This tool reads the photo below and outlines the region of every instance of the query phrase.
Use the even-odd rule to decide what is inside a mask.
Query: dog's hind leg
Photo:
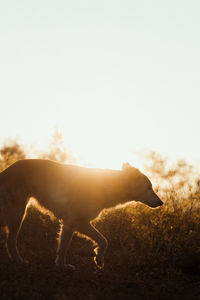
[[[106,238],[96,229],[89,223],[88,224],[84,224],[84,226],[81,226],[80,230],[80,234],[81,233],[89,237],[96,242],[98,246],[94,250],[94,251],[96,255],[94,258],[94,260],[96,264],[99,268],[103,268],[104,264],[104,257],[107,247],[108,243]]]
[[[65,263],[65,258],[67,250],[69,249],[72,238],[73,232],[74,231],[69,225],[64,222],[65,223],[61,226],[61,230],[59,235],[58,246],[57,250],[55,263],[57,267],[58,266],[63,267],[67,269],[71,269],[74,270],[75,268],[73,265]]]
[[[20,209],[18,208],[12,211],[12,215],[10,215],[10,219],[9,219],[7,224],[8,226],[9,232],[7,240],[7,250],[8,254],[12,261],[19,263],[25,263],[27,262],[23,260],[18,251],[17,246],[17,240],[18,234],[20,230],[23,218],[25,211],[25,206],[22,210],[22,208]]]

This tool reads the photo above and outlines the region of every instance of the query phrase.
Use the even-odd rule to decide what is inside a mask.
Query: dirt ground
[[[137,300],[148,299],[180,299],[195,300],[200,299],[200,277],[196,275],[183,274],[179,276],[167,276],[169,277],[159,276],[155,271],[148,275],[143,269],[139,272],[130,269],[125,265],[123,269],[112,266],[106,267],[101,271],[92,266],[90,260],[85,259],[85,265],[82,263],[77,271],[71,272],[56,268],[52,263],[34,261],[27,267],[12,265],[5,259],[4,263],[1,260],[0,287],[0,299],[71,299],[88,299],[92,300],[99,299],[133,299]]]

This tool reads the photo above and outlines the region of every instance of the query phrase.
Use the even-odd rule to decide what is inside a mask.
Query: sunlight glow
[[[98,104],[90,101],[84,101],[75,112],[71,115],[73,117],[63,122],[61,130],[63,134],[63,139],[65,144],[69,144],[73,154],[78,158],[79,164],[83,164],[94,167],[120,169],[123,162],[129,160],[130,162],[132,147],[132,135],[134,136],[135,144],[135,150],[140,147],[140,132],[137,133],[137,122],[139,121],[136,115],[131,111],[128,112],[126,107],[127,102],[123,101],[119,102],[109,101],[111,102],[102,101]],[[132,123],[135,122],[134,126],[129,124],[129,117]],[[74,119],[74,114],[77,117]]]

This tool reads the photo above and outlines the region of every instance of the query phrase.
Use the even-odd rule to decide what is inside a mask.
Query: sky
[[[155,150],[164,155],[198,161],[200,156],[200,140],[199,136],[200,122],[200,20],[199,15],[200,1],[170,0],[166,1],[154,0],[120,1],[114,0],[98,1],[94,0],[54,1],[48,0],[20,1],[8,0],[0,3],[0,145],[8,139],[17,139],[26,146],[42,148],[47,147],[50,139],[55,130],[62,132],[64,144],[78,156],[94,165],[113,167],[124,161],[129,160],[133,153],[147,149]]]

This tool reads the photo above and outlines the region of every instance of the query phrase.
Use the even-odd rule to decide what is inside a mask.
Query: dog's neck
[[[123,175],[121,171],[120,171],[116,174],[115,178],[111,178],[113,179],[107,181],[104,187],[105,191],[105,195],[104,204],[103,202],[104,208],[106,208],[113,207],[119,204],[122,204],[127,202],[130,200],[124,192],[125,192],[124,185]]]

